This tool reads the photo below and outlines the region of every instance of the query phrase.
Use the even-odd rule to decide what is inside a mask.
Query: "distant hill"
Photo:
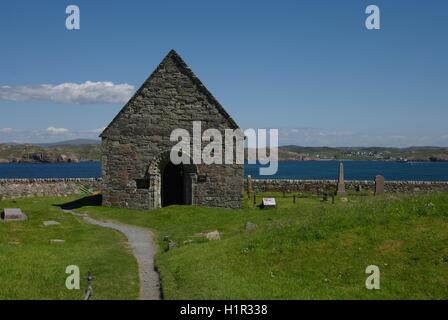
[[[73,139],[75,140],[70,140],[57,142],[51,143],[37,143],[33,144],[33,145],[45,147],[50,147],[71,146],[92,145],[97,145],[101,143],[101,140],[95,139]]]
[[[100,140],[80,139],[76,140],[64,141],[54,143],[20,144],[0,144],[0,163],[48,163],[73,162],[99,160],[100,158]]]
[[[304,147],[295,145],[279,146],[279,159],[288,160],[310,160],[327,159],[350,160],[375,160],[398,161],[448,161],[448,148],[427,146],[419,147],[394,148],[390,147]]]
[[[306,147],[294,145],[287,145],[278,148],[278,156],[279,160],[296,160],[300,161],[319,160],[371,160],[394,161],[448,161],[448,148],[436,147],[417,147],[397,148],[375,147]],[[28,144],[0,144],[0,163],[4,163],[15,162],[19,163],[40,162],[45,163],[62,162],[95,161],[100,160],[101,155],[100,140],[86,139],[71,140],[52,143]]]

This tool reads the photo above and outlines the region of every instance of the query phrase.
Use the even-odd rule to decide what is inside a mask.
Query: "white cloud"
[[[0,128],[0,133],[13,133],[15,130],[12,128]]]
[[[86,104],[103,103],[124,103],[128,101],[134,91],[134,87],[126,83],[122,84],[115,84],[112,82],[96,82],[88,81],[79,84],[75,83],[64,83],[56,85],[44,84],[32,86],[0,86],[0,100],[19,101],[45,101],[61,103]]]
[[[45,130],[47,133],[54,134],[63,134],[68,133],[69,130],[65,128],[57,128],[53,127],[49,127]]]

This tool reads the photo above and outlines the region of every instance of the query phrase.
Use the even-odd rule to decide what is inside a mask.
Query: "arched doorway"
[[[190,205],[195,203],[195,191],[197,182],[198,170],[196,164],[183,164],[175,165],[170,160],[170,152],[166,151],[159,154],[150,164],[148,170],[149,186],[150,208],[158,208],[175,204],[185,204]]]
[[[163,169],[161,176],[161,197],[162,207],[175,204],[185,204],[185,199],[184,192],[185,194],[184,172],[182,164],[175,165],[171,162],[168,162]]]

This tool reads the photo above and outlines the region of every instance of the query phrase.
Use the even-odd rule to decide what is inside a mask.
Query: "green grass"
[[[448,194],[415,197],[392,195],[384,197],[349,196],[349,202],[324,203],[315,197],[300,198],[294,205],[291,198],[283,198],[278,194],[278,208],[271,210],[254,209],[248,202],[242,210],[200,208],[192,206],[173,206],[149,212],[145,211],[98,207],[86,207],[79,209],[97,218],[108,219],[149,228],[156,232],[160,249],[156,262],[161,274],[165,299],[448,299]],[[365,289],[366,267],[373,264],[379,266],[381,273],[381,290],[369,290]],[[209,241],[197,234],[218,229],[222,234],[220,241]],[[249,221],[258,225],[254,232],[246,232],[244,226]],[[179,248],[168,251],[166,237],[176,242]]]
[[[159,246],[156,263],[161,275],[164,298],[169,299],[448,299],[448,193],[423,196],[388,195],[383,197],[349,195],[347,203],[337,199],[335,204],[320,201],[317,197],[303,196],[293,205],[292,199],[276,194],[279,208],[268,210],[253,208],[247,200],[242,210],[202,208],[193,206],[173,206],[151,211],[88,206],[76,210],[80,212],[88,212],[92,217],[146,227],[155,232]],[[67,202],[67,198],[34,198],[34,199],[0,202],[0,207],[20,207],[30,216],[27,222],[0,223],[0,299],[81,299],[83,291],[70,291],[65,288],[65,267],[70,264],[79,265],[83,274],[91,270],[95,277],[94,290],[95,299],[122,298],[138,298],[137,267],[121,235],[111,230],[89,225],[51,205]],[[381,290],[365,289],[366,266],[374,264],[381,270]],[[213,230],[221,231],[221,241],[208,241],[201,234]],[[55,220],[61,222],[61,226],[43,227],[42,220]],[[249,221],[258,225],[255,231],[246,232],[244,226]],[[52,238],[66,239],[66,243],[58,245],[47,243]],[[168,250],[168,239],[177,243],[177,249]]]
[[[137,264],[126,244],[124,236],[112,230],[86,224],[81,219],[63,212],[60,208],[52,205],[66,202],[74,198],[34,198],[14,201],[0,201],[0,212],[5,208],[21,208],[28,216],[28,220],[23,222],[0,222],[0,299],[82,299],[86,288],[85,278],[89,270],[95,278],[93,285],[93,299],[134,299],[138,298],[139,287],[137,269]],[[81,273],[81,290],[68,290],[65,286],[66,277],[65,270],[68,265],[78,265]],[[54,220],[60,222],[60,225],[43,227],[43,220]],[[66,243],[56,244],[50,244],[49,239],[63,239]]]

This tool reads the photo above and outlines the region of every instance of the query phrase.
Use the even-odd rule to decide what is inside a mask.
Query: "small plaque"
[[[206,182],[207,178],[207,176],[203,174],[202,175],[198,175],[197,180],[199,183],[203,183]]]
[[[262,200],[262,204],[263,208],[276,208],[276,202],[275,198],[263,198]]]

